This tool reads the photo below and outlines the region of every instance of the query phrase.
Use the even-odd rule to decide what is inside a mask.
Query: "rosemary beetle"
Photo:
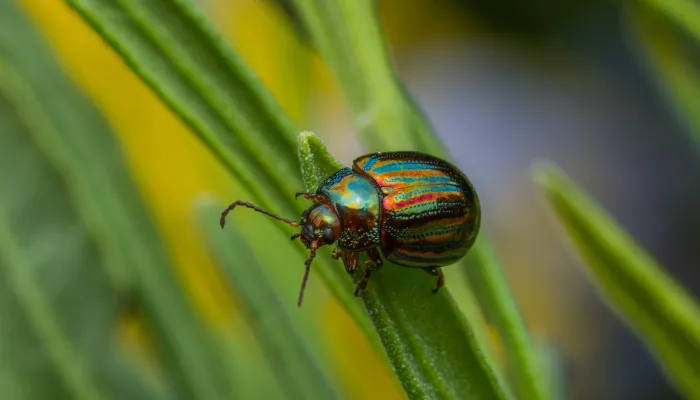
[[[301,229],[291,237],[300,240],[311,253],[305,263],[305,269],[297,305],[301,305],[312,262],[320,246],[337,244],[331,256],[342,261],[347,272],[351,275],[357,270],[361,253],[366,252],[369,257],[362,267],[362,276],[355,288],[355,296],[367,288],[371,274],[381,268],[384,258],[399,266],[422,269],[436,278],[435,294],[445,283],[442,267],[453,264],[464,257],[473,244],[479,231],[481,216],[479,199],[470,181],[458,168],[444,160],[422,153],[405,151],[372,153],[355,159],[351,168],[343,168],[331,175],[313,192],[298,192],[296,198],[301,196],[314,203],[303,212],[299,221],[287,219],[240,200],[229,205],[221,214],[220,225],[224,227],[226,215],[237,206],[246,207]]]

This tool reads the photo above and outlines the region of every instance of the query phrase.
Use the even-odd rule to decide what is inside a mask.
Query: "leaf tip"
[[[539,160],[534,162],[530,169],[530,173],[533,180],[538,186],[547,190],[550,190],[555,182],[561,180],[564,174],[559,166],[550,160]]]
[[[313,132],[304,130],[298,134],[298,143],[300,147],[308,145],[309,140],[313,138],[318,139],[318,136]]]

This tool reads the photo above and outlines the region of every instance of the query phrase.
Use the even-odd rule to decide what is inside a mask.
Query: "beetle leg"
[[[355,296],[359,296],[359,292],[366,290],[368,283],[370,277],[372,273],[378,270],[382,267],[383,263],[380,256],[378,251],[374,248],[367,251],[369,258],[364,264],[363,275],[361,279],[358,283],[354,292]]]
[[[305,200],[309,200],[320,201],[323,197],[324,196],[318,194],[307,192],[298,192],[296,193],[295,194],[295,199],[298,199],[298,197],[303,196]]]
[[[379,252],[376,248],[372,248],[372,249],[367,250],[367,256],[368,254],[370,260],[373,261],[376,265],[376,270],[383,266],[383,260],[382,260]]]
[[[349,274],[353,274],[357,267],[359,257],[359,253],[340,250],[341,249],[337,248],[331,253],[332,258],[336,260],[341,259],[345,268],[347,273]]]
[[[356,270],[358,266],[360,253],[358,252],[352,252],[346,251],[342,253],[342,257],[344,266],[348,274],[353,274]]]
[[[339,249],[337,248],[332,251],[331,256],[334,260],[338,260],[343,254],[343,252]]]
[[[361,279],[356,286],[354,293],[355,296],[359,296],[359,292],[366,290],[368,283],[368,281],[371,275],[374,264],[371,260],[367,260],[364,264],[363,275]]]
[[[436,276],[437,277],[435,290],[434,288],[432,293],[437,293],[444,285],[445,287],[445,281],[444,274],[441,267],[431,267],[429,268],[425,268],[424,270],[432,276]]]

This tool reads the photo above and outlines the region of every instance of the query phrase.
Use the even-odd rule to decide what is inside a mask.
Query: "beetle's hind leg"
[[[436,276],[437,277],[436,282],[436,286],[433,290],[433,293],[437,293],[444,285],[445,287],[445,281],[444,274],[441,267],[428,267],[430,268],[425,268],[424,271],[425,271],[432,276]]]
[[[367,251],[369,258],[364,264],[363,271],[363,276],[357,284],[354,294],[355,296],[359,296],[360,292],[367,289],[368,282],[370,277],[372,273],[378,270],[382,267],[383,263],[380,256],[378,251],[374,248]]]

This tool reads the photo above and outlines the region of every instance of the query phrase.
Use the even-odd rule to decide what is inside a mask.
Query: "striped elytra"
[[[480,224],[480,208],[478,198],[470,182],[460,170],[448,162],[425,154],[414,152],[392,152],[366,155],[355,160],[353,169],[370,180],[380,189],[381,195],[382,216],[380,226],[381,249],[384,257],[398,265],[421,268],[450,265],[464,257],[476,238]]]
[[[326,179],[314,193],[300,192],[296,194],[314,203],[303,212],[299,222],[283,218],[243,201],[233,202],[222,214],[220,222],[223,228],[226,215],[237,206],[247,207],[302,229],[291,238],[299,238],[310,251],[298,301],[300,306],[312,261],[319,247],[336,243],[332,255],[334,259],[341,259],[347,272],[353,274],[358,268],[361,253],[369,255],[363,266],[362,277],[355,288],[355,295],[366,289],[371,274],[383,265],[382,257],[400,266],[421,269],[438,278],[435,293],[445,284],[441,267],[453,264],[465,256],[474,242],[479,231],[481,215],[478,197],[472,185],[462,172],[447,161],[419,152],[386,152],[368,154],[355,159],[351,168],[343,168]]]

